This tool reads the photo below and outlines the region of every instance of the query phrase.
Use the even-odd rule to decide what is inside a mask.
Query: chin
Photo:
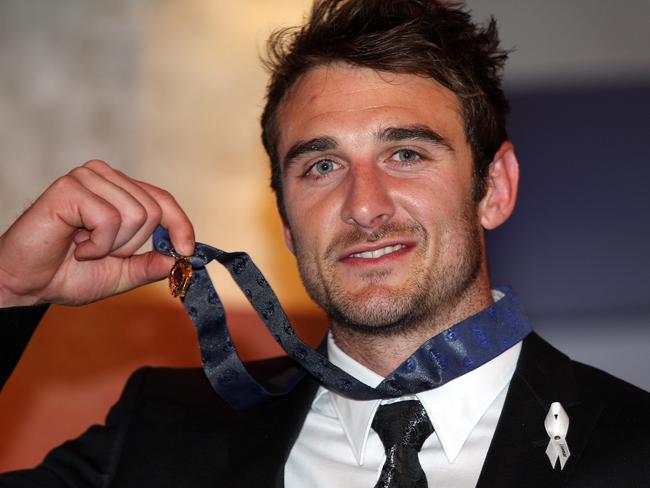
[[[334,323],[343,328],[369,335],[395,335],[405,330],[419,326],[431,312],[426,301],[420,296],[409,295],[402,290],[387,289],[379,290],[374,289],[364,291],[353,296],[343,297],[339,295],[321,305]]]

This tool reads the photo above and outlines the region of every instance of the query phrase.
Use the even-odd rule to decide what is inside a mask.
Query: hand
[[[169,193],[149,184],[132,179],[101,161],[88,162],[55,181],[11,227],[0,238],[0,307],[49,303],[76,305],[92,302],[164,278],[175,260],[152,251],[137,255],[133,255],[148,239],[157,225],[161,224],[169,230],[172,242],[179,254],[192,255],[194,247],[194,233],[191,223],[181,208]]]

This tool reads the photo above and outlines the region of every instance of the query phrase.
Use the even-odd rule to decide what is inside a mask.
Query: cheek
[[[330,217],[328,214],[328,206],[323,202],[312,202],[304,200],[287,211],[291,229],[291,235],[294,247],[294,254],[311,255],[317,254],[320,247],[327,234],[327,230],[332,226],[328,224]]]
[[[448,177],[443,179],[437,178],[426,179],[416,184],[403,185],[395,194],[399,201],[399,206],[404,208],[409,217],[421,223],[424,227],[428,228],[433,225],[447,225],[466,216],[468,203],[471,202],[471,190],[460,178]]]
[[[437,221],[436,215],[440,214],[441,208],[447,205],[446,201],[448,200],[449,196],[443,185],[436,181],[427,178],[421,181],[417,181],[413,180],[401,182],[397,184],[393,193],[395,202],[397,206],[403,208],[410,217],[420,222],[426,226],[426,223],[432,219]]]
[[[295,189],[289,189],[285,194],[285,202],[291,202],[290,205],[284,205],[294,233],[305,235],[314,233],[318,233],[320,228],[326,229],[332,226],[340,212],[340,207],[338,198],[335,191],[325,191],[322,189],[314,189],[302,191],[291,191]]]

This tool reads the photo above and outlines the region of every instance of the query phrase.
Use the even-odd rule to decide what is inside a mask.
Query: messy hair
[[[491,17],[484,26],[473,23],[469,12],[462,3],[437,0],[317,0],[307,21],[302,26],[277,30],[269,39],[264,64],[271,74],[266,94],[266,103],[261,119],[263,144],[271,161],[271,186],[275,193],[280,214],[286,223],[286,212],[284,207],[279,156],[277,150],[278,135],[277,112],[292,86],[311,68],[338,62],[385,72],[419,75],[432,79],[450,90],[459,98],[466,136],[474,159],[475,200],[480,200],[485,193],[488,167],[500,145],[507,139],[506,121],[509,105],[501,86],[502,72],[508,53],[500,48],[496,21]]]

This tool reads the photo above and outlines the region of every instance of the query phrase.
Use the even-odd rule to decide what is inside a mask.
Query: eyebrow
[[[380,131],[378,135],[378,139],[383,142],[397,142],[407,140],[419,140],[435,144],[453,152],[453,148],[442,135],[427,126],[421,125],[412,125],[414,126],[398,127],[389,127]]]
[[[338,147],[338,143],[333,138],[324,136],[325,137],[318,137],[310,139],[306,141],[300,141],[291,146],[283,160],[283,166],[285,170],[300,156],[308,153],[328,151]]]
[[[377,139],[382,142],[397,142],[407,140],[420,140],[435,144],[453,152],[453,148],[451,146],[441,134],[424,125],[414,125],[403,127],[388,127],[378,132]],[[327,136],[323,136],[310,139],[306,141],[299,141],[290,147],[282,162],[282,166],[284,170],[288,169],[296,159],[304,154],[322,152],[336,149],[339,145],[335,139]]]

